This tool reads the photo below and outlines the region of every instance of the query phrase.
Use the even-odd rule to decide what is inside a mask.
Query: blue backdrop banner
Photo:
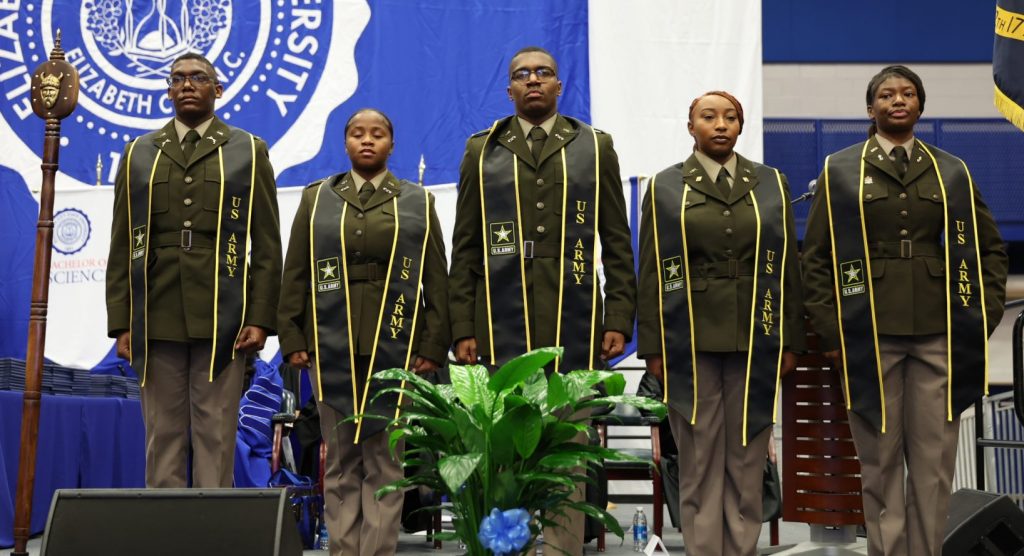
[[[6,101],[0,103],[0,138],[5,146],[0,165],[16,168],[23,176],[38,175],[38,165],[26,163],[42,154],[42,126],[30,109],[30,74],[48,55],[60,28],[67,60],[79,70],[81,91],[77,110],[62,126],[61,170],[79,183],[111,182],[125,143],[135,136],[162,126],[173,114],[165,80],[174,57],[193,50],[211,59],[224,89],[216,112],[223,120],[256,133],[268,142],[281,185],[303,184],[348,166],[343,150],[343,126],[348,116],[359,107],[374,106],[390,115],[396,126],[396,152],[389,165],[400,176],[415,179],[421,155],[425,159],[427,184],[456,182],[459,159],[466,137],[512,111],[506,94],[508,61],[517,48],[535,44],[549,48],[560,62],[565,89],[561,104],[562,112],[590,121],[587,0],[495,0],[484,3],[455,0],[396,1],[392,0],[252,0],[45,0],[41,2],[0,3],[0,89]],[[98,161],[104,169],[97,177]]]

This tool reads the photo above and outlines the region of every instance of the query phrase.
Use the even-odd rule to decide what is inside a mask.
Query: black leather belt
[[[901,240],[892,242],[875,242],[869,244],[869,252],[871,257],[878,258],[901,258],[908,259],[918,257],[944,257],[944,249],[939,245],[931,243],[916,243],[911,240]]]
[[[753,276],[754,272],[754,266],[753,261],[730,259],[725,261],[718,261],[702,264],[697,266],[698,273],[701,277],[710,278],[736,278],[740,276]]]

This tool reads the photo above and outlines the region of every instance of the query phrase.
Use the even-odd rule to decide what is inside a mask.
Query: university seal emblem
[[[0,85],[6,94],[0,105],[0,141],[21,151],[18,157],[27,159],[22,175],[29,177],[37,173],[41,144],[26,130],[35,128],[29,96],[31,71],[48,56],[56,29],[62,29],[67,61],[78,69],[80,80],[79,110],[63,124],[61,142],[77,164],[62,164],[61,170],[85,185],[94,181],[96,155],[101,155],[106,170],[102,181],[112,183],[123,148],[134,137],[163,126],[173,115],[173,105],[167,97],[166,77],[175,58],[187,52],[197,52],[211,60],[224,91],[217,105],[217,115],[226,122],[257,134],[273,146],[281,141],[291,146],[275,154],[275,168],[280,171],[309,159],[321,148],[324,116],[353,94],[358,80],[354,57],[355,45],[370,17],[365,0],[326,1],[240,0],[46,0],[0,4]],[[59,84],[60,74],[48,78]]]

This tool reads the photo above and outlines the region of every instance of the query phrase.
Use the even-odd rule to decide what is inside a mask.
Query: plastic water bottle
[[[321,520],[319,529],[317,535],[316,549],[320,550],[329,550],[330,545],[328,532],[326,526],[325,520]]]
[[[648,541],[648,525],[646,516],[642,507],[637,507],[634,515],[632,524],[634,543],[634,552],[642,552],[646,546]]]

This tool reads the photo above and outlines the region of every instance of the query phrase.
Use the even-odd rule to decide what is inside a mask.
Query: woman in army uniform
[[[646,360],[647,371],[663,382],[671,427],[680,455],[679,482],[683,536],[689,555],[754,555],[762,523],[762,473],[775,411],[776,390],[780,377],[795,366],[795,352],[803,348],[802,304],[795,231],[786,178],[775,169],[747,160],[733,151],[743,125],[743,107],[730,93],[714,91],[697,98],[690,106],[688,128],[695,141],[694,153],[685,161],[663,170],[652,179],[643,202],[640,245],[638,354]]]
[[[402,477],[401,466],[389,456],[385,420],[366,418],[340,423],[344,418],[369,414],[393,419],[401,402],[393,396],[372,400],[382,385],[369,379],[375,371],[398,367],[429,373],[445,361],[450,344],[446,263],[442,233],[435,211],[433,196],[421,187],[393,176],[385,165],[394,147],[392,123],[383,113],[367,108],[352,116],[345,127],[345,146],[353,169],[313,183],[304,190],[295,218],[286,256],[279,312],[281,351],[293,367],[310,367],[327,453],[325,480],[325,510],[332,555],[386,555],[395,554],[402,502],[400,492],[377,500],[375,492],[381,487]]]
[[[987,340],[1002,316],[1008,260],[999,233],[963,161],[915,138],[914,127],[924,109],[925,93],[920,77],[904,66],[887,66],[870,80],[866,94],[867,113],[872,122],[868,139],[827,157],[807,223],[803,257],[807,310],[827,354],[842,371],[851,429],[861,465],[864,510],[870,555],[937,555],[941,552],[955,459],[960,413],[986,391]]]

